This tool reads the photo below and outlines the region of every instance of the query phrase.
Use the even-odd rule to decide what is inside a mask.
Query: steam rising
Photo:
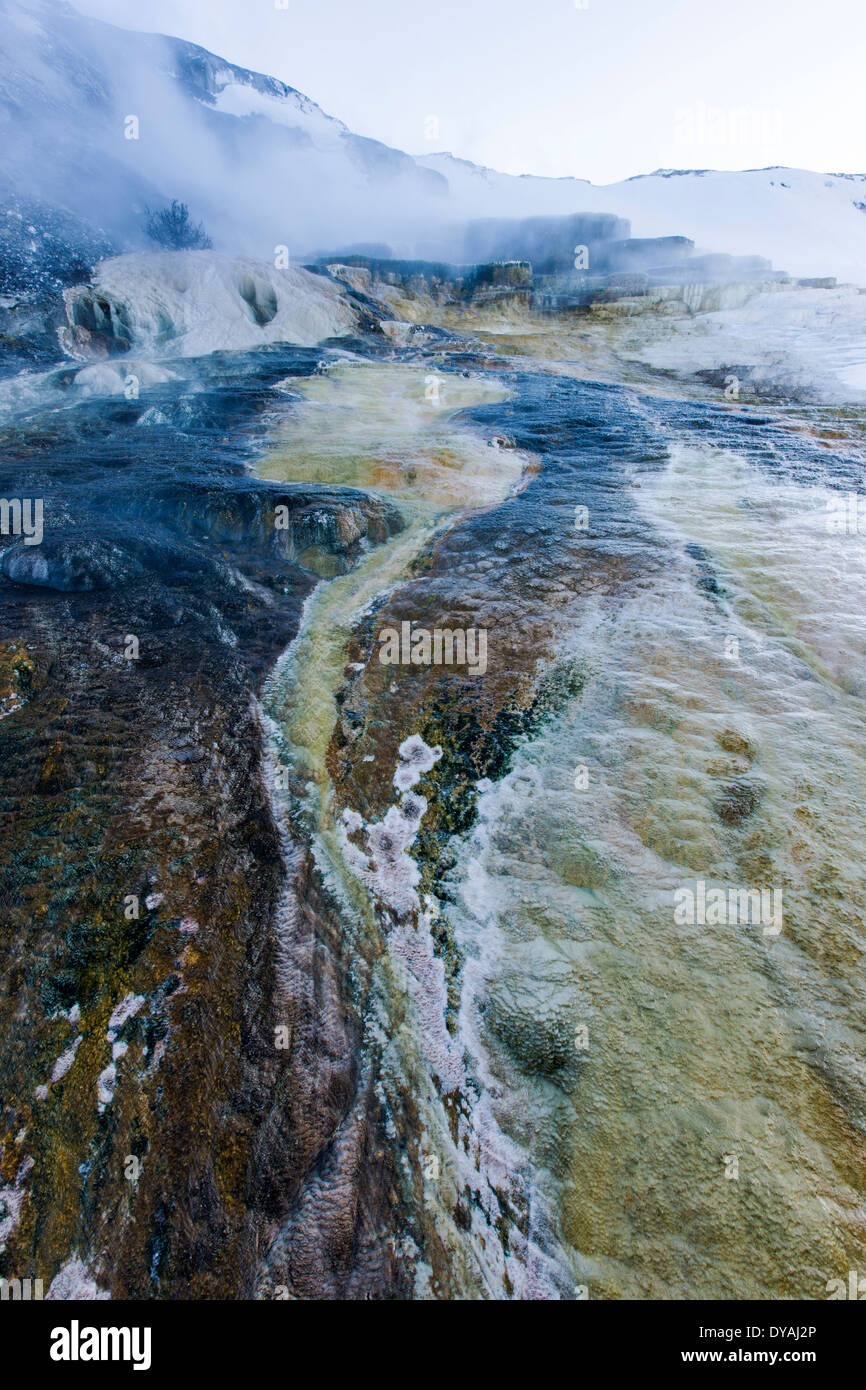
[[[0,190],[64,206],[113,235],[118,249],[133,250],[144,245],[144,208],[180,198],[204,224],[217,249],[273,264],[277,247],[287,248],[294,264],[322,253],[374,245],[385,255],[472,261],[463,224],[471,219],[606,214],[629,220],[636,237],[687,236],[702,250],[764,256],[794,275],[833,275],[865,281],[864,176],[771,169],[734,173],[670,170],[600,188],[582,180],[506,176],[439,153],[418,159],[353,133],[302,94],[276,79],[247,71],[190,43],[158,35],[128,32],[82,16],[56,0],[0,0],[4,56],[0,61]]]

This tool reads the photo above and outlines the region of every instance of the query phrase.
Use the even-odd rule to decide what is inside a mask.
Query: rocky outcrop
[[[316,582],[310,552],[343,568],[402,525],[394,508],[349,489],[286,488],[249,479],[243,463],[271,386],[288,372],[313,371],[319,355],[282,352],[251,368],[242,358],[215,363],[192,415],[177,380],[155,387],[160,423],[151,423],[155,400],[86,402],[47,426],[38,418],[3,436],[0,491],[44,498],[45,539],[29,547],[7,536],[0,566],[0,750],[4,771],[0,800],[0,1090],[0,1273],[66,1289],[82,1283],[116,1299],[253,1297],[263,1257],[311,1173],[342,1160],[330,1148],[348,1117],[361,1155],[381,1151],[374,1100],[354,1062],[357,1025],[327,901],[311,876],[302,919],[283,911],[287,880],[296,876],[296,849],[275,820],[257,696],[263,677],[296,632],[303,600]],[[363,1168],[362,1217],[334,1211],[331,1242],[295,1265],[298,1296],[341,1284],[348,1266],[356,1297],[399,1294],[399,1277],[374,1237],[391,1221],[385,1151]]]
[[[0,373],[45,365],[57,359],[57,331],[65,322],[63,294],[66,287],[89,280],[92,265],[115,249],[107,235],[69,213],[38,202],[10,196],[0,200]]]
[[[98,264],[93,284],[70,287],[64,294],[68,324],[61,334],[61,344],[70,355],[84,358],[129,352],[133,347],[150,356],[187,357],[223,350],[244,350],[282,343],[306,346],[376,327],[376,306],[335,279],[287,264],[281,269],[244,258],[224,256],[205,250],[127,254]]]
[[[618,238],[626,238],[630,230],[628,221],[609,214],[595,213],[577,213],[572,215],[501,219],[491,218],[470,222],[460,234],[460,248],[457,259],[471,263],[517,260],[530,261],[538,274],[549,274],[572,269],[577,247],[588,247],[590,263],[594,265],[600,250]]]

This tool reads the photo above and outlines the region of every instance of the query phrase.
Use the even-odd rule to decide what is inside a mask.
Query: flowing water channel
[[[161,385],[139,406],[80,398],[67,370],[19,380],[5,404],[35,438],[46,422],[61,466],[83,448],[138,464],[135,498],[119,468],[103,486],[113,527],[146,514],[151,491],[177,487],[177,450],[232,479],[243,459],[266,479],[375,493],[400,510],[404,528],[364,550],[351,568],[313,546],[295,558],[323,579],[305,600],[299,633],[273,670],[265,692],[278,815],[310,852],[335,906],[362,1027],[360,1070],[374,1079],[396,1165],[419,1211],[394,1253],[411,1271],[419,1298],[826,1298],[829,1282],[866,1267],[866,1111],[863,846],[866,841],[866,526],[858,420],[670,400],[504,362],[497,372],[443,358],[409,363],[336,350],[207,359]],[[484,725],[484,738],[503,744],[491,775],[457,783],[447,714],[431,747],[414,685],[397,667],[335,775],[334,741],[348,687],[365,688],[377,613],[398,598],[404,612],[460,612],[488,632],[490,667],[475,689],[479,728],[488,716],[487,690],[553,689],[528,719]],[[472,809],[443,847],[442,812],[448,798]],[[234,413],[247,398],[260,411],[242,439],[232,435]],[[388,797],[373,813],[361,792],[371,766]],[[432,672],[424,718],[437,688],[454,674]]]
[[[311,382],[261,469],[269,477],[326,478],[382,491],[402,504],[409,528],[352,572],[320,587],[308,601],[301,633],[273,679],[269,699],[281,754],[306,778],[308,822],[322,869],[346,902],[347,934],[358,941],[383,905],[347,863],[325,761],[350,634],[374,599],[406,580],[410,561],[460,509],[501,507],[502,519],[555,512],[552,571],[577,563],[601,570],[627,554],[628,581],[573,586],[550,618],[558,636],[546,664],[579,672],[578,687],[516,744],[506,776],[479,784],[475,827],[456,841],[445,891],[391,931],[392,950],[377,968],[380,1026],[401,992],[399,1043],[389,1046],[394,1085],[415,1088],[423,1121],[422,1152],[433,1176],[424,1196],[467,1296],[646,1298],[815,1298],[866,1260],[862,843],[866,797],[864,673],[866,541],[851,524],[847,481],[862,461],[852,445],[831,454],[783,421],[638,399],[628,391],[518,380],[505,407],[500,383],[450,376],[451,407],[430,413],[413,370],[347,365]],[[446,1029],[445,969],[432,944],[431,922],[444,912],[459,953],[459,1011]],[[492,450],[486,436],[500,419],[525,452]],[[521,576],[533,578],[528,555],[509,554],[518,613]],[[684,915],[679,905],[713,893],[725,908]],[[505,1210],[522,1216],[498,1239]],[[418,1293],[431,1293],[419,1262]],[[455,420],[453,408],[485,406]]]

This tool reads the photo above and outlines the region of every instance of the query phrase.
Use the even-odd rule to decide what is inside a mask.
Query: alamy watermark
[[[829,533],[835,535],[847,535],[866,534],[866,505],[866,498],[854,491],[843,493],[837,493],[826,502],[826,528]]]
[[[705,881],[697,880],[693,886],[684,886],[675,891],[674,921],[676,925],[761,925],[765,936],[779,936],[783,925],[783,896],[781,888],[749,888],[736,886],[720,887],[707,886]]]
[[[79,1320],[72,1320],[69,1327],[57,1326],[52,1330],[49,1354],[52,1361],[61,1362],[78,1361],[131,1362],[133,1371],[150,1370],[152,1358],[152,1331],[151,1327],[107,1326],[80,1326]]]
[[[694,106],[677,108],[674,114],[674,139],[677,144],[693,146],[731,146],[777,142],[783,136],[785,123],[782,111],[778,108],[758,108],[709,106],[699,101]]]
[[[24,545],[40,545],[43,537],[44,504],[41,498],[6,499],[0,497],[0,535],[24,536]]]
[[[0,1278],[0,1301],[41,1301],[44,1296],[42,1279]]]
[[[411,621],[403,621],[399,627],[385,627],[379,634],[379,662],[384,665],[465,665],[469,675],[484,675],[487,668],[487,631],[482,628],[434,628],[414,627]]]
[[[866,1277],[861,1277],[857,1270],[849,1270],[847,1282],[840,1278],[829,1279],[825,1286],[829,1300],[842,1300],[861,1301],[866,1300]]]

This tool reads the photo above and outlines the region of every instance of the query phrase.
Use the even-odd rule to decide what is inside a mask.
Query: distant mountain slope
[[[704,250],[763,255],[795,275],[834,275],[866,284],[866,174],[826,174],[782,167],[739,172],[662,170],[606,186],[576,180],[510,176],[480,168],[447,154],[422,157],[420,162],[448,178],[452,198],[464,205],[484,203],[490,217],[512,213],[517,199],[537,213],[562,213],[576,210],[609,212],[631,220],[633,236],[686,235]]]
[[[705,250],[764,255],[795,275],[838,275],[866,284],[866,176],[777,169],[744,172],[664,171],[601,187],[584,181],[499,174],[444,154],[414,157],[354,134],[301,93],[274,78],[248,71],[183,40],[128,31],[84,17],[57,0],[0,0],[0,181],[8,190],[68,207],[131,246],[140,245],[144,205],[181,197],[204,222],[217,247],[270,260],[277,245],[288,246],[293,258],[358,241],[387,243],[399,255],[448,256],[459,243],[453,225],[468,218],[602,211],[628,218],[635,236],[686,235]]]
[[[134,242],[141,228],[144,204],[180,196],[205,220],[218,245],[270,260],[277,244],[304,251],[339,235],[404,234],[423,219],[425,205],[445,202],[449,188],[443,176],[418,165],[409,155],[353,134],[300,93],[276,80],[235,66],[196,46],[174,38],[126,31],[85,17],[53,0],[0,0],[0,180],[19,194],[62,203]]]

